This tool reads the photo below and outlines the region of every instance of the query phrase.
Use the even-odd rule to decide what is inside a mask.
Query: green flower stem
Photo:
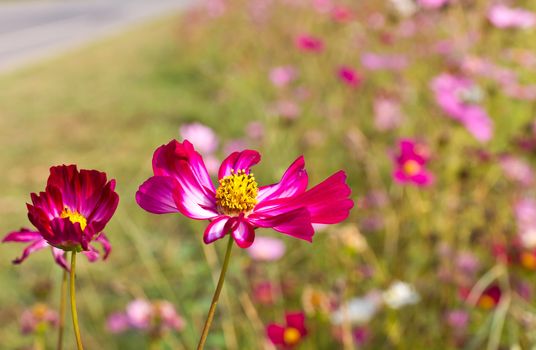
[[[73,251],[71,257],[70,285],[70,289],[71,309],[73,324],[76,340],[78,350],[83,350],[83,345],[81,339],[77,313],[76,306],[75,283],[76,256],[76,251]]]
[[[211,304],[198,345],[196,350],[203,350],[214,316],[221,291],[224,283],[225,277],[229,263],[232,249],[233,245],[233,238],[230,233],[226,252],[222,268],[218,282]]]
[[[58,331],[57,350],[63,350],[63,337],[65,322],[66,297],[67,291],[67,281],[68,275],[67,271],[63,268],[63,274],[60,293],[60,303],[59,320]]]

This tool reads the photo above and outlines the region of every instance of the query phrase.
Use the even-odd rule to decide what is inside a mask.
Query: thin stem
[[[59,320],[58,331],[57,350],[63,350],[63,337],[65,322],[66,297],[67,291],[67,279],[68,273],[64,268],[63,273],[60,294],[60,305]]]
[[[225,278],[226,272],[229,264],[231,252],[233,245],[233,238],[230,233],[226,252],[222,268],[218,282],[211,304],[198,345],[196,350],[203,350],[206,340],[208,336],[209,330],[213,320],[216,308],[223,285]]]
[[[76,341],[78,350],[83,350],[83,345],[81,339],[77,313],[76,306],[75,283],[76,256],[76,251],[73,251],[71,257],[70,285],[71,309],[73,323],[73,327],[75,332]]]

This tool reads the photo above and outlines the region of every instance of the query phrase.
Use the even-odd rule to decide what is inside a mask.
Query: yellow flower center
[[[82,231],[86,228],[87,224],[87,219],[82,215],[76,211],[72,211],[68,208],[64,208],[60,216],[62,218],[68,218],[73,224],[78,222]]]
[[[521,264],[526,268],[534,270],[535,268],[536,270],[536,256],[530,252],[523,252],[521,255],[520,260]]]
[[[291,327],[289,327],[284,330],[283,338],[286,345],[292,345],[296,344],[300,340],[301,336],[300,332],[295,328]]]
[[[480,306],[481,307],[485,309],[490,309],[494,307],[495,305],[495,301],[491,296],[487,295],[483,295],[480,299],[478,303]]]
[[[409,160],[404,163],[403,168],[404,171],[407,175],[412,176],[416,174],[420,171],[421,167],[421,166],[417,161],[413,160]]]
[[[239,170],[237,171],[231,170],[231,174],[219,180],[219,186],[216,192],[216,199],[218,207],[223,214],[232,215],[236,215],[250,211],[254,208],[257,203],[258,186],[252,173],[248,174],[243,170]]]

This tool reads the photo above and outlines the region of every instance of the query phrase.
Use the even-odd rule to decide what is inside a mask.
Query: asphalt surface
[[[63,0],[49,1],[39,1],[0,2],[0,72],[7,72],[33,62],[59,54],[67,50],[84,45],[89,42],[114,33],[134,24],[162,15],[178,11],[193,3],[193,0]]]

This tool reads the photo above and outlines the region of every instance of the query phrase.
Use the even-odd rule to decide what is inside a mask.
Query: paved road
[[[0,72],[5,72],[37,60],[52,56],[122,29],[135,23],[166,13],[179,10],[192,3],[194,0],[62,0],[46,1],[22,1],[10,3],[0,2]]]

